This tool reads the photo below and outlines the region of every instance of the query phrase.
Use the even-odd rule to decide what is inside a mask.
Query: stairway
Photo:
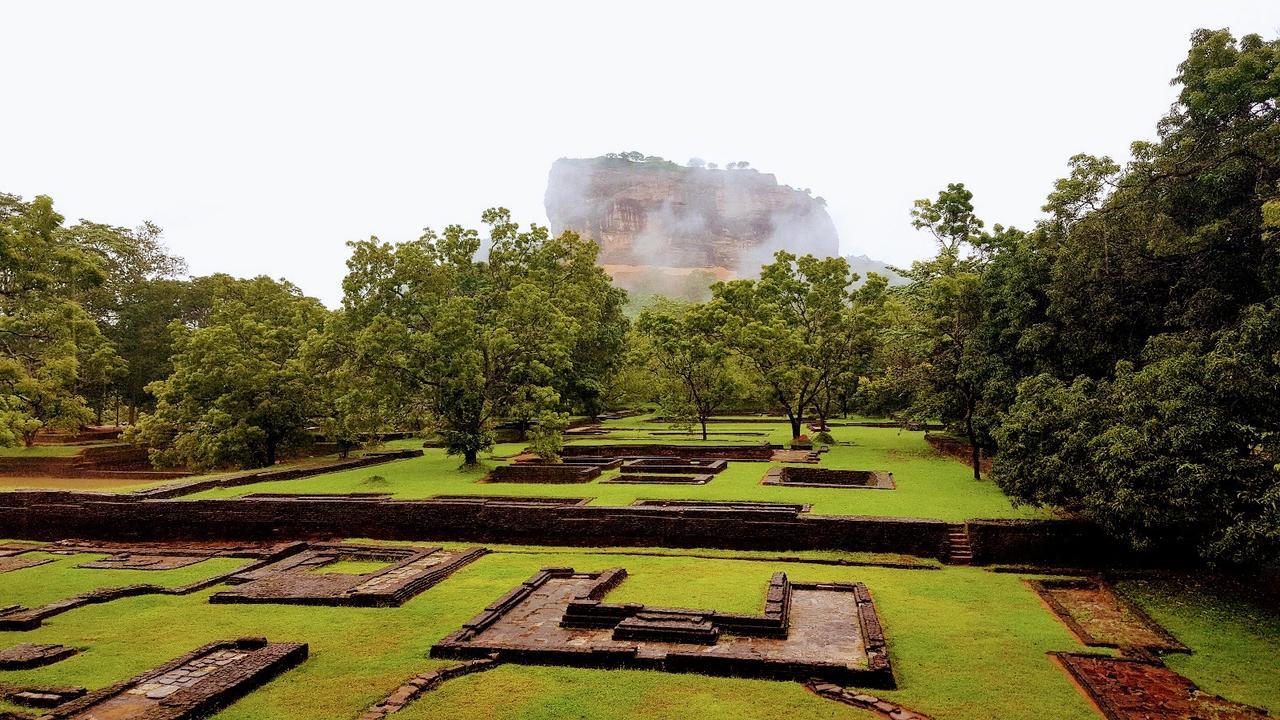
[[[958,565],[971,565],[973,556],[970,541],[966,529],[962,526],[957,526],[948,531],[948,563]]]

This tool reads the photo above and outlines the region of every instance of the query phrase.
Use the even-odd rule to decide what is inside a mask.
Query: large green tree
[[[650,389],[656,397],[665,416],[680,424],[696,424],[700,427],[702,439],[707,440],[707,420],[727,402],[743,397],[744,389],[743,373],[728,350],[708,332],[702,309],[669,301],[658,301],[641,313],[635,324],[636,331],[633,352],[635,362],[646,371]]]
[[[788,418],[794,438],[801,436],[805,415],[816,407],[824,389],[851,368],[863,362],[870,349],[863,343],[864,329],[856,306],[859,298],[855,286],[859,278],[842,258],[799,257],[781,250],[773,262],[762,267],[759,278],[735,280],[713,285],[713,298],[705,310],[705,329],[738,358],[773,404]]]
[[[119,360],[80,301],[104,281],[102,261],[86,249],[66,227],[47,196],[38,196],[28,203],[15,196],[0,194],[0,443],[11,444],[19,440],[32,445],[39,429],[74,429],[92,417],[81,391],[88,385],[105,384],[120,367]]]
[[[479,452],[493,445],[493,426],[508,414],[517,400],[542,406],[522,410],[555,410],[575,387],[563,379],[576,373],[575,359],[615,351],[613,337],[625,334],[625,317],[611,309],[622,297],[595,263],[596,245],[569,232],[552,238],[544,227],[518,228],[504,209],[493,209],[482,216],[489,229],[488,258],[479,257],[483,243],[478,231],[453,225],[438,234],[428,229],[419,240],[393,245],[375,239],[353,243],[343,296],[346,322],[361,366],[377,377],[385,391],[426,409],[451,453],[462,454],[465,464],[476,464]],[[584,367],[585,379],[607,364]]]
[[[284,452],[308,442],[307,430],[316,406],[316,381],[303,359],[303,346],[309,335],[321,330],[328,313],[317,300],[304,296],[294,285],[264,277],[243,280],[214,276],[216,301],[204,326],[192,328],[173,322],[174,350],[172,375],[148,387],[157,399],[155,412],[142,415],[138,424],[125,434],[132,441],[149,446],[156,466],[183,466],[199,469],[228,466],[256,467],[273,465]]]

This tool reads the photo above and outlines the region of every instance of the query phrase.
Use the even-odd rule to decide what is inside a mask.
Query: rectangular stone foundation
[[[431,657],[469,659],[496,655],[499,661],[609,668],[617,667],[760,678],[804,680],[813,677],[865,687],[895,687],[883,634],[869,593],[863,584],[790,584],[781,572],[771,581],[764,616],[742,616],[706,610],[651,608],[638,604],[610,605],[599,601],[627,575],[621,568],[580,575],[569,568],[546,568],[503,596],[432,648]]]
[[[727,461],[719,459],[681,458],[658,458],[641,458],[629,459],[622,464],[620,472],[624,474],[641,474],[645,473],[662,474],[695,473],[700,474],[718,474],[727,468]]]
[[[210,603],[269,603],[377,607],[399,606],[487,552],[484,548],[472,548],[448,553],[439,548],[345,545],[315,545],[301,552],[249,572],[232,575],[226,581],[237,586],[210,596]],[[326,566],[344,560],[387,561],[387,567],[372,573],[317,573]]]
[[[770,468],[762,479],[762,484],[769,485],[808,487],[863,489],[897,489],[892,473],[881,471],[841,470],[800,467],[781,466]]]
[[[260,637],[211,643],[155,669],[59,706],[47,712],[41,720],[188,720],[206,716],[227,705],[273,677],[305,660],[308,652],[307,644],[287,643],[269,643]]]

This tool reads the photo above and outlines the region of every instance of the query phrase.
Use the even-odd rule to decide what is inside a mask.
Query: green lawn
[[[947,720],[1027,719],[1084,720],[1096,717],[1046,651],[1084,649],[1016,575],[953,567],[929,571],[681,557],[613,556],[545,548],[510,548],[478,560],[400,608],[337,608],[278,605],[208,605],[209,590],[186,596],[144,596],[84,607],[52,618],[35,631],[0,633],[0,647],[23,642],[56,642],[85,648],[80,655],[41,669],[0,673],[0,682],[103,686],[155,666],[208,641],[250,635],[310,643],[311,658],[218,715],[223,720],[282,718],[337,720],[352,717],[411,675],[446,663],[425,658],[429,646],[542,566],[571,566],[584,571],[624,565],[630,576],[608,599],[748,612],[759,610],[765,583],[774,570],[785,570],[794,581],[865,581],[875,597],[888,637],[900,688],[883,696]],[[657,717],[828,718],[861,716],[855,710],[814,697],[795,683],[716,678],[637,671],[606,671],[512,665],[450,682],[395,716],[405,718],[626,718]],[[1269,661],[1280,652],[1280,629],[1273,618],[1209,596],[1181,592],[1175,580],[1133,594],[1197,652],[1176,660],[1179,668],[1203,686],[1255,704],[1280,708],[1280,689]],[[46,566],[0,574],[0,603],[121,583],[127,573],[174,582],[212,570],[209,563],[158,573],[77,569],[78,556]],[[1244,649],[1229,645],[1236,637],[1248,640]]]
[[[115,587],[136,584],[150,584],[171,587],[183,585],[233,570],[250,561],[237,558],[213,558],[184,567],[168,570],[95,569],[77,568],[78,565],[102,558],[103,554],[86,554],[80,553],[69,555],[42,553],[31,553],[27,557],[53,558],[53,562],[0,575],[0,606],[15,604],[34,607],[101,587]]]
[[[70,457],[77,455],[87,447],[83,445],[37,445],[29,447],[21,446],[0,446],[0,458]]]
[[[897,490],[835,489],[766,486],[759,484],[770,463],[734,462],[705,486],[601,484],[618,471],[609,472],[591,483],[567,485],[480,483],[488,468],[504,461],[485,459],[486,468],[462,471],[457,456],[447,456],[442,449],[426,449],[424,457],[308,478],[210,490],[190,498],[232,497],[254,492],[323,493],[386,492],[401,498],[423,498],[438,494],[531,495],[593,498],[593,504],[626,505],[640,498],[771,501],[812,503],[812,513],[823,514],[937,518],[953,522],[973,518],[1031,518],[1051,516],[1046,510],[1014,506],[992,482],[973,480],[965,464],[938,454],[924,441],[922,433],[889,428],[835,427],[832,432],[838,444],[823,456],[820,467],[892,471]],[[662,442],[696,445],[702,441],[650,434],[655,430],[667,430],[667,425],[630,418],[606,423],[611,435],[574,439],[574,444]],[[789,439],[789,428],[783,423],[716,423],[715,429],[766,432],[765,436],[714,439],[712,443],[768,441],[781,444]],[[496,446],[492,455],[501,459],[519,452],[523,444],[510,443]]]

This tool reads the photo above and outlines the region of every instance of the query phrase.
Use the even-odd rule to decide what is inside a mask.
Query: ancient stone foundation
[[[546,568],[503,596],[432,648],[432,657],[467,659],[489,657],[502,661],[594,667],[618,667],[748,677],[803,680],[814,676],[866,687],[894,687],[894,681],[879,620],[867,588],[860,583],[792,584],[782,572],[775,574],[769,585],[765,613],[757,617],[704,610],[653,608],[637,604],[603,604],[605,595],[627,576],[619,567],[596,573],[575,573],[571,568]]]
[[[697,473],[713,475],[721,472],[727,468],[727,461],[719,459],[699,458],[670,458],[656,457],[654,458],[636,458],[627,460],[622,464],[620,472],[624,474],[643,474],[647,473],[662,474]]]
[[[562,449],[561,455],[566,458],[581,456],[638,458],[659,457],[671,457],[687,459],[715,459],[745,461],[770,461],[775,450],[766,441],[758,444],[724,445],[619,444],[605,445],[568,445]]]
[[[513,464],[494,468],[483,481],[489,483],[527,483],[560,484],[587,483],[601,474],[600,466],[593,465],[554,464]]]
[[[227,705],[276,675],[302,662],[307,657],[308,645],[293,643],[268,643],[264,638],[246,638],[238,640],[210,643],[155,669],[59,706],[49,711],[41,720],[185,720],[205,716]]]
[[[484,547],[448,552],[438,548],[318,544],[269,564],[228,576],[224,581],[237,587],[215,593],[210,598],[210,603],[274,603],[343,606],[388,607],[398,606],[449,576],[458,569],[487,553]],[[323,572],[325,567],[343,561],[374,561],[387,563],[386,567],[370,573]]]
[[[805,467],[775,466],[768,470],[761,481],[765,485],[780,485],[806,487],[871,489],[886,489],[891,490],[896,488],[892,473],[883,471],[839,470]]]

